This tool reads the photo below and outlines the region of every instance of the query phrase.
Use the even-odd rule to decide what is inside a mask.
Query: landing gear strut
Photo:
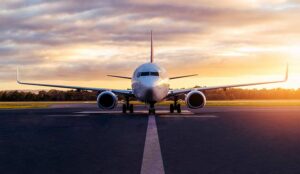
[[[155,112],[154,103],[150,103],[149,114],[149,115],[154,114],[155,116]]]
[[[123,104],[122,108],[122,112],[125,114],[128,110],[131,114],[132,113],[134,112],[133,104],[130,104],[129,101],[129,97],[126,97],[126,104]]]
[[[181,113],[181,106],[178,102],[177,104],[178,98],[179,97],[174,97],[174,104],[170,104],[170,113],[174,113],[174,110],[178,111],[177,112],[177,113]]]

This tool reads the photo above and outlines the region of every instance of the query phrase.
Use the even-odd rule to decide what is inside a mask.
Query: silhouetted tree
[[[279,88],[275,89],[229,89],[225,91],[223,90],[204,91],[205,94],[208,100],[241,100],[262,99],[266,100],[273,99],[300,99],[300,89],[294,90],[296,89],[284,89]],[[41,91],[34,93],[35,92],[13,91],[0,91],[0,101],[95,101],[99,92],[81,91],[80,92],[73,90],[66,91],[52,90],[48,91]],[[117,97],[120,100],[125,100],[124,96],[121,95]],[[185,98],[185,94],[178,97],[183,100]]]

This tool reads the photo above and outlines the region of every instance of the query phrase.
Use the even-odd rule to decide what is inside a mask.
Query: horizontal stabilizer
[[[133,79],[130,77],[120,76],[112,75],[108,75],[107,76],[116,78],[129,79]]]
[[[199,75],[197,74],[193,74],[191,75],[179,76],[175,77],[171,77],[170,80],[177,79],[191,77]]]

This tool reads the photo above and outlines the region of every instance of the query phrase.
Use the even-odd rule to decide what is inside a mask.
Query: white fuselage
[[[147,64],[143,64],[136,69],[132,77],[132,87],[133,93],[138,100],[143,102],[150,103],[154,103],[159,102],[165,99],[165,98],[168,94],[169,90],[169,79],[167,75],[166,70],[156,64],[152,63],[145,63]]]

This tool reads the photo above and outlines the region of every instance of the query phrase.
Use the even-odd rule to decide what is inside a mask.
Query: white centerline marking
[[[142,174],[165,174],[164,169],[162,157],[159,140],[155,116],[154,115],[150,115],[148,120],[148,124],[146,136],[144,151],[142,164],[141,173]]]

